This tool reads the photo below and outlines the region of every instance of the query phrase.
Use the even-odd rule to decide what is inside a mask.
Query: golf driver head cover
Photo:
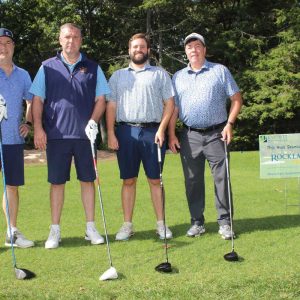
[[[4,119],[2,118],[7,119],[7,110],[6,103],[2,95],[0,93],[0,122]]]
[[[90,141],[94,144],[98,133],[98,125],[94,120],[90,119],[85,129],[85,132]]]

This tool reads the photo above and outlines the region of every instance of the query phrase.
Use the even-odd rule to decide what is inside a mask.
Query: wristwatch
[[[231,125],[233,128],[234,124],[234,123],[230,121],[227,121],[227,124]]]
[[[27,120],[25,124],[31,127],[32,127],[32,122],[28,121]]]

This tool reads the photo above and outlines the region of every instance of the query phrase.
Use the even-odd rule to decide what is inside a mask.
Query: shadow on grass
[[[240,236],[245,233],[260,231],[268,231],[288,228],[299,227],[300,225],[300,215],[281,215],[277,216],[271,216],[259,218],[234,220],[233,227],[238,236]],[[174,238],[168,241],[169,246],[182,247],[190,243],[193,238],[187,238],[185,242],[176,240],[176,238],[186,236],[186,233],[190,226],[189,222],[181,224],[170,226]],[[62,237],[62,242],[59,244],[63,247],[87,247],[96,246],[85,240],[81,235],[80,237]],[[130,240],[152,240],[156,242],[164,243],[164,240],[159,239],[154,229],[150,230],[136,231]],[[204,224],[206,231],[205,236],[210,235],[214,235],[218,233],[218,226],[217,222],[208,222]],[[115,241],[115,233],[108,236],[110,244],[117,243],[125,243],[128,241]],[[35,241],[35,247],[40,247],[44,248],[45,240],[40,241]],[[5,248],[5,250],[9,250],[9,248]]]

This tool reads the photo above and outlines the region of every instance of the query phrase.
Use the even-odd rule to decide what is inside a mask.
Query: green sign
[[[281,178],[300,177],[300,136],[299,132],[294,134],[284,134],[264,135],[260,135],[259,138],[260,164],[260,178]]]

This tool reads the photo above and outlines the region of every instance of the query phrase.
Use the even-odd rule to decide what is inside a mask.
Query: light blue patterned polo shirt
[[[19,127],[21,123],[24,109],[23,106],[23,100],[32,100],[33,95],[29,93],[29,89],[31,85],[31,80],[28,72],[23,69],[13,65],[13,70],[9,77],[7,77],[4,71],[0,68],[0,97],[3,98],[6,103],[7,111],[7,120],[3,119],[1,123],[2,137],[2,141],[4,145],[23,144],[24,142],[24,138],[20,136]]]
[[[164,102],[165,101],[174,96],[174,91],[170,77],[165,70],[159,67],[146,64],[142,70],[135,70],[129,66],[114,72],[109,80],[109,85],[111,92],[111,94],[107,96],[107,101],[117,101],[116,122],[134,122],[138,123],[147,122],[160,122],[163,114]]]
[[[227,120],[227,116],[226,105],[228,98],[240,91],[229,70],[225,66],[205,60],[204,64],[200,70],[196,72],[189,66],[175,73],[173,77],[173,83],[175,90],[175,101],[176,105],[179,109],[179,117],[182,122],[188,126],[196,128],[204,128],[221,123]]]

